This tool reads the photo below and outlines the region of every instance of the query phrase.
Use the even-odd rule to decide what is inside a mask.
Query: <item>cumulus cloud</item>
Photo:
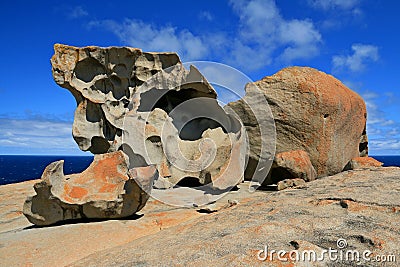
[[[333,70],[336,71],[345,70],[349,70],[353,72],[358,72],[364,70],[366,67],[367,63],[371,63],[379,61],[379,50],[377,46],[364,44],[353,44],[351,48],[353,53],[350,55],[336,55],[332,57]]]
[[[296,19],[288,20],[282,17],[279,10],[274,1],[270,0],[266,1],[256,0],[251,1],[230,1],[234,11],[238,14],[240,20],[239,27],[239,35],[240,39],[235,42],[236,46],[233,50],[233,54],[236,59],[240,58],[237,53],[246,55],[250,55],[254,69],[270,64],[273,60],[275,56],[286,61],[291,61],[297,59],[314,57],[318,52],[318,46],[322,39],[321,35],[310,20],[298,20]]]
[[[273,0],[257,0],[247,1],[240,0],[228,2],[239,19],[235,34],[224,32],[195,33],[187,29],[182,29],[169,25],[157,25],[145,22],[141,20],[127,19],[122,21],[106,20],[90,22],[89,27],[100,27],[108,30],[115,34],[124,43],[128,45],[141,48],[147,51],[177,51],[184,61],[210,58],[212,55],[230,64],[249,70],[253,70],[270,64],[277,60],[289,61],[313,57],[318,53],[318,47],[321,42],[321,35],[310,20],[285,19],[280,13],[278,8]],[[202,17],[211,18],[210,14],[202,12]]]
[[[400,145],[400,140],[392,139],[379,139],[377,140],[371,140],[370,143],[370,147],[372,146],[376,152],[376,155],[399,155]]]
[[[159,27],[150,23],[146,23],[140,20],[125,19],[123,22],[119,22],[111,20],[93,21],[88,25],[91,27],[101,27],[109,30],[113,33],[118,36],[121,41],[131,46],[141,48],[147,51],[177,51],[181,56],[187,60],[199,59],[206,56],[207,49],[202,36],[197,36],[188,30],[186,29],[179,30],[175,27],[171,26],[163,26]]]
[[[381,103],[384,103],[387,96],[384,94],[380,95],[374,92],[366,91],[360,94],[364,99],[366,103],[368,115],[367,124],[367,132],[369,139],[370,155],[383,155],[400,154],[399,146],[400,142],[400,121],[395,118],[390,118],[386,113],[381,110]]]

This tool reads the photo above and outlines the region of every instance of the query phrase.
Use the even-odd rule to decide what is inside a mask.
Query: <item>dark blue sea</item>
[[[68,174],[81,172],[89,166],[93,159],[93,156],[55,156],[9,155],[0,155],[0,185],[13,183],[36,179],[40,178],[46,166],[55,161],[63,159],[64,161],[64,174]]]
[[[94,158],[90,156],[37,156],[15,155],[0,155],[0,185],[25,181],[40,178],[46,166],[52,162],[64,159],[64,174],[78,173],[87,168]],[[400,166],[400,156],[372,156],[385,164],[384,166]]]

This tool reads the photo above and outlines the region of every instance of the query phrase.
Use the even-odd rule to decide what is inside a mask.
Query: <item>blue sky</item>
[[[57,86],[52,79],[50,62],[55,42],[78,46],[95,45],[101,46],[126,45],[140,48],[146,51],[177,51],[183,61],[198,60],[209,60],[227,64],[242,71],[254,80],[273,74],[282,68],[291,65],[310,66],[334,75],[365,98],[368,110],[368,131],[371,155],[400,155],[400,87],[399,70],[400,54],[398,48],[400,41],[399,19],[400,2],[393,0],[289,0],[213,1],[209,0],[197,1],[21,1],[3,1],[0,10],[1,37],[0,50],[2,60],[0,75],[0,154],[82,154],[71,137],[71,130],[75,100],[68,91]]]

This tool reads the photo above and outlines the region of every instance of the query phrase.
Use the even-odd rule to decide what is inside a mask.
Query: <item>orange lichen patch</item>
[[[99,190],[98,192],[101,193],[110,192],[114,192],[116,189],[117,185],[115,184],[104,184]]]
[[[306,153],[306,152],[299,150],[295,150],[297,151],[289,151],[280,153],[276,156],[283,158],[292,162],[297,166],[303,168],[307,167],[307,164],[306,159],[304,154]]]
[[[146,124],[145,129],[145,135],[150,137],[151,136],[155,136],[153,135],[157,136],[159,135],[159,131],[154,126],[150,124]]]
[[[352,169],[358,169],[376,167],[380,167],[384,164],[383,163],[371,157],[356,157],[351,160]]]
[[[343,201],[348,205],[347,209],[352,212],[358,212],[375,210],[376,211],[390,212],[394,209],[387,207],[372,205],[368,205],[361,203],[353,201],[351,201],[345,200],[347,201]]]
[[[59,192],[61,198],[68,203],[75,203],[76,200],[83,201],[87,201],[99,199],[99,194],[101,194],[101,198],[111,200],[121,193],[123,189],[124,182],[130,179],[128,175],[128,169],[123,152],[119,152],[97,155],[89,167],[81,173],[75,174],[67,175],[63,181],[62,193]],[[141,174],[147,171],[145,170],[140,170]]]
[[[80,187],[74,186],[76,187],[72,187],[72,189],[69,193],[69,196],[73,198],[81,199],[85,196],[87,195],[88,191],[85,189]]]
[[[373,238],[374,247],[379,249],[383,249],[383,246],[384,248],[386,242],[384,242],[386,241],[381,239],[374,237],[376,238]]]
[[[73,177],[70,181],[70,183],[84,185],[91,185],[89,187],[94,189],[99,190],[105,185],[115,183],[119,183],[128,180],[129,178],[126,174],[121,172],[120,168],[123,168],[126,162],[124,157],[122,153],[111,153],[102,155],[98,161],[94,162],[84,171],[80,174]]]

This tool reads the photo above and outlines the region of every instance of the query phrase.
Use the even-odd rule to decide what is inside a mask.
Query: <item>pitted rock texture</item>
[[[238,119],[218,105],[214,90],[196,68],[191,66],[189,72],[179,65],[167,71],[161,71],[140,87],[133,96],[132,103],[132,110],[127,113],[125,118],[123,147],[130,159],[131,167],[153,164],[157,165],[161,177],[156,181],[155,186],[159,188],[171,188],[183,179],[189,177],[197,179],[200,185],[209,185],[214,188],[223,190],[234,186],[242,181],[245,162],[245,149],[246,141],[243,127]]]
[[[112,47],[108,48],[92,47],[78,48],[59,44],[54,47],[55,53],[51,60],[54,80],[61,86],[69,90],[77,100],[77,105],[73,127],[73,135],[81,150],[90,151],[95,154],[104,153],[120,150],[126,152],[130,160],[130,168],[156,164],[161,177],[156,183],[156,187],[171,188],[184,178],[195,177],[201,185],[210,184],[217,189],[225,189],[235,185],[241,181],[245,162],[245,140],[244,129],[238,120],[218,105],[216,92],[203,75],[192,65],[188,71],[183,65],[175,53],[145,53],[138,49],[126,47]]]
[[[319,178],[341,172],[349,161],[353,158],[367,154],[367,140],[365,128],[366,122],[366,107],[362,98],[356,93],[352,91],[335,78],[315,69],[304,67],[288,67],[273,75],[264,78],[254,83],[261,89],[271,108],[275,121],[277,136],[276,153],[300,150],[307,152]],[[246,127],[250,142],[250,157],[249,162],[257,162],[259,158],[259,133],[255,119],[250,109],[243,101],[241,100],[228,104],[238,113]],[[254,170],[247,168],[246,176],[251,175]],[[254,168],[252,163],[249,168]]]
[[[118,218],[130,216],[143,208],[149,196],[146,192],[150,192],[151,186],[158,174],[155,167],[151,166],[132,169],[128,170],[127,157],[122,151],[105,154],[96,155],[90,166],[84,172],[77,174],[73,174],[65,176],[63,173],[63,161],[54,162],[47,166],[43,174],[40,182],[33,185],[37,195],[28,198],[25,202],[23,209],[24,214],[29,221],[37,225],[49,225],[65,220],[91,218]]]
[[[115,47],[103,48],[92,46],[79,48],[60,44],[55,44],[54,49],[55,53],[51,59],[52,69],[54,79],[58,85],[69,90],[73,95],[77,102],[73,127],[73,136],[82,151],[90,151],[95,154],[117,151],[121,145],[122,131],[124,115],[128,110],[128,106],[137,87],[153,75],[162,69],[170,67],[181,63],[177,53],[147,53],[135,48],[125,47]]]

